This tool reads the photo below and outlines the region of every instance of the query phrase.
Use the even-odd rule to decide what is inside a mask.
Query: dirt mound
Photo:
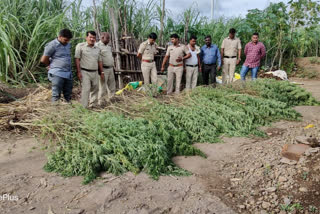
[[[297,77],[313,79],[319,79],[320,77],[320,57],[304,57],[302,58],[297,58],[296,57],[295,62],[298,68],[296,75]]]

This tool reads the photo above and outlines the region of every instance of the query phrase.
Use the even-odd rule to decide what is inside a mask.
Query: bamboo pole
[[[99,24],[97,18],[97,13],[96,2],[97,1],[93,0],[93,10],[94,24],[95,30],[97,34],[97,40],[101,39],[100,38],[100,35],[101,33]]]
[[[114,41],[116,53],[116,67],[119,71],[121,68],[121,58],[119,52],[120,54],[120,48],[118,32],[118,21],[117,17],[118,17],[116,13],[117,13],[112,6],[109,6],[110,18],[111,16],[113,28]],[[123,84],[121,75],[120,74],[118,80],[119,84],[119,88],[123,88]]]
[[[165,0],[163,0],[162,6],[162,10],[160,24],[160,30],[159,41],[162,46],[163,43],[163,32],[164,24],[165,8]]]

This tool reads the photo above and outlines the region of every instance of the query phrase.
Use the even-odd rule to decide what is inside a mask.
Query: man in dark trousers
[[[202,68],[203,82],[205,85],[209,85],[209,75],[211,80],[211,84],[216,85],[216,73],[217,69],[220,70],[221,66],[221,59],[220,52],[218,46],[211,43],[211,36],[209,35],[205,37],[205,44],[201,49],[200,57],[202,62]]]
[[[49,66],[48,78],[52,83],[52,102],[57,103],[60,99],[62,92],[67,103],[71,101],[72,90],[73,84],[72,80],[71,61],[71,46],[69,42],[73,36],[69,29],[63,29],[59,32],[59,36],[55,39],[48,43],[45,47],[44,53],[40,60],[44,65]]]

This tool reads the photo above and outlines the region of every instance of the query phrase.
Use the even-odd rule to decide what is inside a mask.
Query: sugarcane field
[[[0,0],[0,214],[231,214],[320,214],[320,4],[320,0],[228,0],[54,0]]]

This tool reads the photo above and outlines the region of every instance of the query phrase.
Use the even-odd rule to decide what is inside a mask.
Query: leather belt
[[[224,56],[224,58],[236,58],[236,56]]]
[[[84,68],[82,68],[80,69],[88,72],[97,72],[97,70],[92,70]]]
[[[184,65],[182,64],[174,65],[169,63],[169,66],[176,67],[180,67]]]
[[[204,65],[208,66],[212,66],[217,64],[215,63],[211,64],[204,64]]]
[[[142,59],[143,62],[146,62],[151,63],[155,61],[153,60],[148,60]]]
[[[192,67],[198,67],[198,64],[194,65],[187,65],[185,66]]]
[[[113,66],[107,66],[103,65],[103,68],[108,69],[113,68]]]

